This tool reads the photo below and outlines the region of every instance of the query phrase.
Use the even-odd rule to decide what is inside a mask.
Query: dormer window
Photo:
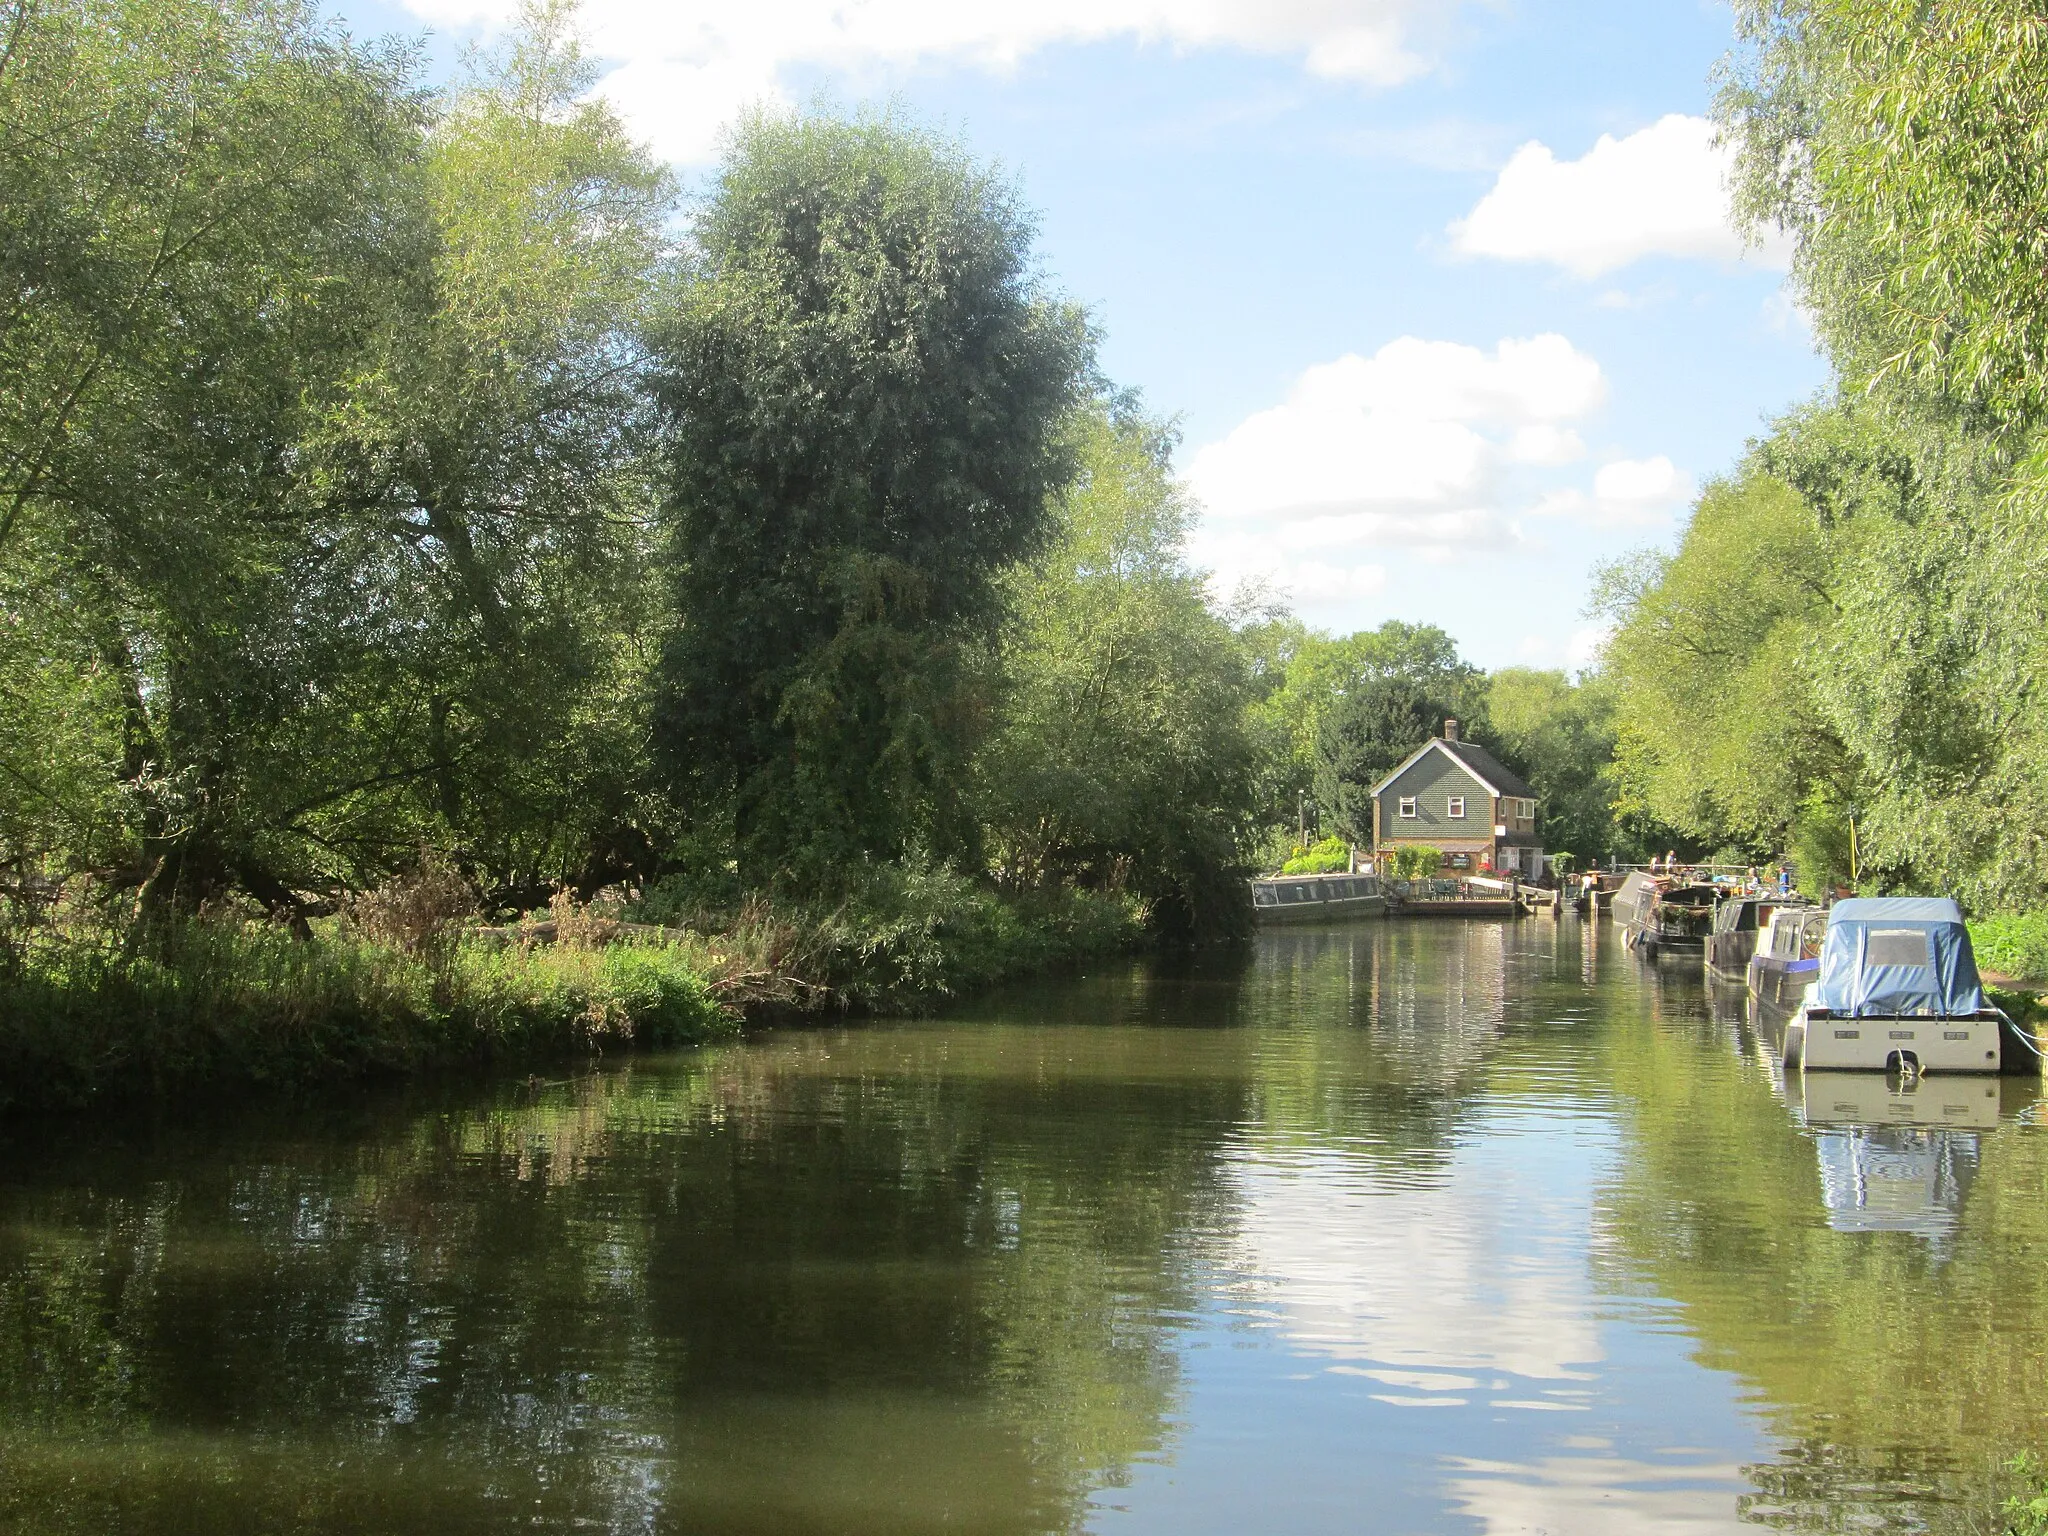
[[[1406,819],[1415,819],[1418,815],[1418,805],[1417,798],[1412,796],[1404,796],[1399,799],[1399,817]]]
[[[1450,796],[1447,803],[1447,817],[1454,819],[1462,819],[1466,816],[1465,801],[1464,796]]]

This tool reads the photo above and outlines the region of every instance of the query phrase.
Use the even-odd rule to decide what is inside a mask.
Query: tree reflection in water
[[[1915,1096],[1781,1080],[1762,1021],[1678,966],[1646,967],[1570,920],[1515,923],[1390,922],[1265,936],[1251,955],[1014,989],[942,1021],[784,1032],[694,1056],[634,1060],[576,1080],[185,1117],[159,1128],[50,1127],[16,1143],[0,1181],[0,1531],[85,1532],[639,1531],[677,1533],[1311,1530],[1650,1530],[1969,1527],[1995,1502],[1994,1459],[2047,1440],[2048,1153],[2015,1119],[2040,1085],[1924,1082]]]

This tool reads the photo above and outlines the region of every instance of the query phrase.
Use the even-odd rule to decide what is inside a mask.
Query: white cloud
[[[1576,1536],[1637,1536],[1646,1531],[1668,1536],[1738,1536],[1755,1528],[1743,1519],[1739,1497],[1750,1489],[1739,1464],[1680,1459],[1685,1453],[1667,1452],[1668,1460],[1645,1461],[1614,1455],[1548,1458],[1531,1465],[1457,1458],[1449,1462],[1462,1475],[1451,1480],[1446,1489],[1462,1514],[1478,1523],[1484,1536],[1507,1536],[1546,1531],[1571,1532]]]
[[[1666,456],[1659,455],[1648,459],[1615,461],[1602,466],[1595,474],[1590,495],[1574,488],[1551,492],[1533,509],[1538,516],[1570,518],[1599,527],[1643,527],[1661,524],[1693,498],[1695,483]]]
[[[1597,664],[1614,632],[1614,625],[1603,622],[1576,630],[1566,643],[1565,652],[1567,665],[1574,671],[1582,671]]]
[[[782,102],[784,71],[809,65],[859,76],[938,63],[1002,70],[1049,45],[1125,38],[1187,49],[1226,48],[1299,59],[1312,74],[1384,87],[1414,77],[1428,66],[1419,34],[1442,21],[1443,9],[1420,0],[1034,0],[1028,4],[964,4],[954,0],[756,0],[751,5],[708,0],[587,0],[580,15],[595,54],[621,65],[599,88],[664,155],[699,162],[715,147],[717,129],[748,102]],[[420,17],[439,24],[498,26],[516,14],[518,0],[401,0]]]
[[[1516,463],[1540,466],[1555,466],[1573,462],[1585,456],[1585,446],[1576,431],[1553,423],[1538,423],[1516,429],[1507,445],[1507,456]]]
[[[1514,153],[1489,191],[1467,217],[1449,226],[1453,248],[1463,255],[1554,263],[1581,278],[1594,278],[1653,254],[1734,262],[1746,255],[1743,241],[1733,228],[1727,182],[1731,152],[1714,143],[1715,127],[1705,119],[1673,114],[1623,139],[1604,134],[1580,160],[1560,161],[1546,144],[1532,140]],[[1783,251],[1770,245],[1750,258],[1782,266]]]
[[[1522,544],[1520,530],[1498,510],[1505,477],[1526,468],[1562,465],[1584,456],[1584,444],[1570,424],[1597,409],[1607,394],[1599,363],[1555,334],[1504,340],[1491,350],[1406,336],[1367,356],[1351,355],[1306,369],[1280,404],[1255,414],[1192,456],[1187,481],[1209,514],[1191,542],[1191,553],[1227,590],[1249,579],[1334,616],[1349,599],[1381,592],[1388,580],[1385,564],[1357,564],[1359,551],[1398,551],[1415,560],[1441,565]]]
[[[1645,460],[1621,460],[1604,465],[1594,476],[1594,494],[1597,501],[1612,504],[1666,505],[1686,499],[1690,492],[1690,482],[1667,457],[1661,455]]]
[[[1484,492],[1502,461],[1555,462],[1576,452],[1576,438],[1562,424],[1587,415],[1605,399],[1606,385],[1598,362],[1555,334],[1501,342],[1491,354],[1477,348],[1410,337],[1390,342],[1369,359],[1354,354],[1306,370],[1283,404],[1252,415],[1226,437],[1199,450],[1189,465],[1190,486],[1214,516],[1230,519],[1268,514],[1330,514],[1423,508],[1447,510]]]

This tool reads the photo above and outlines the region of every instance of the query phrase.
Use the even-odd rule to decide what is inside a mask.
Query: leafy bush
[[[1977,961],[1986,968],[2019,979],[2033,981],[2048,981],[2048,911],[2023,914],[1980,918],[1970,922],[1969,931]]]
[[[951,869],[876,863],[847,872],[837,901],[752,898],[735,912],[721,913],[690,904],[688,887],[661,885],[649,890],[628,914],[641,922],[659,914],[671,922],[682,920],[717,944],[720,962],[782,981],[782,992],[772,999],[802,1007],[840,1006],[887,1012],[915,1010],[1000,980],[1135,947],[1143,935],[1142,911],[1135,897],[1066,889],[1005,896]]]
[[[1281,873],[1287,875],[1337,873],[1349,872],[1353,846],[1339,837],[1329,837],[1304,850],[1299,850],[1281,867]]]
[[[2006,1464],[2006,1470],[2021,1482],[2023,1491],[2006,1498],[2001,1511],[2007,1522],[2005,1528],[2006,1536],[2048,1536],[2048,1477],[2039,1458],[2022,1451]]]
[[[1425,845],[1395,848],[1385,856],[1391,876],[1398,879],[1424,879],[1434,877],[1442,867],[1443,857],[1441,850]]]

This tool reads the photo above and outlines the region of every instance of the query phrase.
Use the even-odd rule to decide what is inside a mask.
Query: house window
[[[1417,797],[1405,796],[1399,798],[1399,817],[1407,819],[1412,819],[1418,816]]]
[[[1449,818],[1460,819],[1465,818],[1465,799],[1461,796],[1450,796],[1447,803],[1447,814]]]
[[[1535,813],[1535,803],[1533,799],[1516,799],[1513,803],[1516,817],[1523,820],[1533,820]]]

